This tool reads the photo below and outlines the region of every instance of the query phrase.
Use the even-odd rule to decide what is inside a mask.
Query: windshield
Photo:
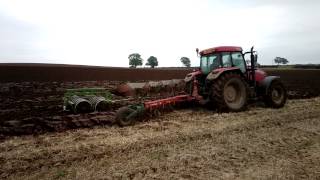
[[[220,64],[219,55],[217,54],[211,54],[213,55],[206,56],[202,56],[201,59],[201,70],[204,74],[208,74],[212,70],[218,68],[219,68]]]

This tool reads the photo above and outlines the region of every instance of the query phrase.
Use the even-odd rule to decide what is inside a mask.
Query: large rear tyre
[[[264,97],[264,101],[266,105],[266,106],[274,108],[280,108],[284,106],[286,102],[287,98],[287,92],[282,82],[278,80],[274,80],[269,87],[267,91],[267,95]]]
[[[127,126],[134,124],[135,120],[134,118],[128,118],[129,115],[134,112],[134,110],[128,107],[123,107],[119,109],[116,114],[116,119],[115,119],[117,124],[122,127]]]
[[[236,73],[226,73],[213,82],[212,86],[211,99],[218,109],[220,111],[231,111],[236,112],[244,110],[246,107],[247,103],[248,91],[247,93],[248,86],[247,84],[240,74]]]

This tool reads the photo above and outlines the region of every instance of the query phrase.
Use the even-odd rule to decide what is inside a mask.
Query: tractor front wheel
[[[240,74],[236,73],[226,73],[213,82],[212,86],[211,99],[220,111],[225,111],[227,110],[235,112],[241,111],[245,109],[247,102],[247,88],[248,86]]]
[[[274,108],[279,108],[283,107],[286,102],[287,97],[287,93],[285,88],[283,84],[278,80],[274,80],[271,84],[267,90],[267,93],[265,97],[264,96],[264,101],[266,105],[266,106]]]

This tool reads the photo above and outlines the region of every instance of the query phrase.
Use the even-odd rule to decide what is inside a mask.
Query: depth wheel
[[[264,97],[264,101],[266,105],[266,106],[274,108],[279,108],[283,107],[286,102],[287,98],[287,92],[283,84],[278,80],[274,80],[271,84],[267,91],[267,95]]]
[[[116,114],[116,118],[115,119],[119,126],[124,127],[124,126],[128,126],[134,124],[135,120],[134,118],[128,118],[129,115],[134,112],[134,110],[128,107],[123,107],[119,109]]]
[[[236,73],[226,73],[213,82],[212,86],[211,99],[213,102],[217,107],[219,111],[231,111],[236,112],[241,111],[245,109],[247,104],[247,97],[248,91],[247,93],[248,86],[247,84],[241,76],[240,74]]]

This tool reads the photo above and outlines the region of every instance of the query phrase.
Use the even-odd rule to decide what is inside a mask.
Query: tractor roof
[[[218,46],[220,47],[215,47],[203,50],[200,53],[200,55],[206,55],[211,54],[215,52],[242,52],[242,48],[237,46]]]

